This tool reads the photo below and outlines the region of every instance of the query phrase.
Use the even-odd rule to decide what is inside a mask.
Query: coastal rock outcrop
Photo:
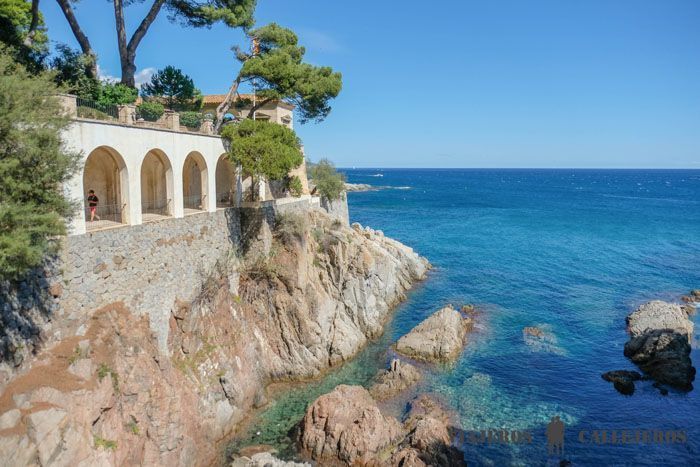
[[[349,465],[380,465],[388,459],[387,455],[396,444],[404,438],[405,434],[403,427],[395,418],[383,416],[367,390],[359,386],[339,385],[331,392],[320,397],[308,408],[302,422],[300,445],[302,452],[317,462],[339,462]]]
[[[390,364],[389,368],[380,372],[377,377],[375,382],[369,389],[369,393],[375,400],[382,401],[393,397],[401,392],[417,383],[422,378],[421,374],[415,366],[397,359],[393,359]]]
[[[303,454],[324,465],[422,466],[433,465],[455,466],[465,464],[462,452],[451,446],[450,415],[435,401],[424,394],[413,401],[403,423],[392,417],[383,416],[369,393],[363,387],[340,385],[331,392],[320,397],[309,407],[301,424],[300,447]]]
[[[610,371],[602,374],[602,378],[606,381],[613,383],[615,389],[623,395],[632,395],[635,390],[634,382],[642,379],[642,375],[636,371],[622,370],[617,370],[615,371]]]
[[[627,317],[627,323],[631,338],[625,345],[624,354],[634,362],[643,372],[647,374],[658,383],[670,386],[680,390],[691,391],[696,370],[692,365],[690,357],[691,348],[690,343],[693,331],[693,324],[679,305],[660,301],[652,301],[641,306]]]
[[[450,431],[452,423],[451,417],[439,402],[424,394],[419,396],[410,403],[410,407],[404,421],[404,427],[409,432],[404,442],[392,457],[392,464],[399,466],[407,465],[405,462],[410,459],[414,460],[415,464],[408,465],[421,465],[454,466],[465,465],[463,453],[450,444],[452,437]]]
[[[454,360],[462,350],[468,330],[471,329],[471,319],[465,316],[450,305],[436,312],[422,322],[407,334],[401,337],[396,344],[396,350],[400,353],[419,360],[435,362],[444,362]]]
[[[15,466],[33,462],[43,465],[186,465],[209,464],[220,455],[220,448],[251,408],[265,403],[265,387],[270,382],[315,377],[328,367],[351,358],[368,340],[380,335],[394,305],[404,298],[405,291],[424,276],[430,264],[406,246],[367,228],[351,229],[316,211],[279,221],[271,230],[262,229],[264,248],[251,248],[252,256],[224,258],[213,271],[207,271],[193,300],[172,303],[166,354],[144,314],[138,315],[121,301],[86,314],[78,332],[68,333],[30,359],[0,391],[0,457]]]

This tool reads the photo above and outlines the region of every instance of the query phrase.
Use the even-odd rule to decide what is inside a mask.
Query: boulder
[[[320,396],[307,410],[301,424],[300,449],[303,454],[320,463],[331,463],[338,462],[349,465],[381,464],[383,453],[390,452],[391,448],[405,437],[404,428],[395,418],[383,416],[367,390],[359,386],[339,385],[330,393]]]
[[[658,383],[667,385],[678,389],[687,391],[691,390],[696,370],[692,365],[690,354],[691,349],[690,342],[693,331],[693,323],[689,320],[686,312],[678,305],[660,301],[652,301],[641,306],[627,317],[627,323],[631,338],[625,345],[624,354],[634,362],[643,371]]]
[[[612,382],[617,391],[624,395],[632,395],[635,389],[634,382],[639,380],[643,377],[641,374],[635,371],[623,370],[618,370],[614,371],[610,371],[602,374],[602,377],[605,381]]]
[[[376,379],[374,384],[369,388],[370,395],[376,400],[385,400],[393,397],[402,391],[416,384],[422,377],[420,373],[416,367],[410,364],[397,359],[393,359],[389,368],[380,372]]]
[[[663,329],[686,335],[689,339],[692,338],[693,328],[693,323],[688,319],[687,314],[681,309],[680,305],[656,300],[643,304],[626,318],[628,329],[633,339],[638,337],[651,330],[659,330]]]
[[[400,338],[396,344],[396,350],[405,355],[419,360],[435,362],[443,362],[455,360],[463,348],[467,332],[471,327],[471,320],[450,306],[448,306],[436,312],[422,322],[407,334]]]
[[[447,411],[437,401],[426,395],[421,395],[412,401],[404,422],[404,426],[409,433],[406,439],[406,444],[417,453],[417,458],[427,465],[441,465],[450,466],[465,465],[463,453],[451,445],[452,437],[450,433],[451,418]],[[405,452],[406,447],[402,446],[404,448],[396,454],[404,453],[410,456],[410,453]],[[422,465],[418,463],[414,465]]]

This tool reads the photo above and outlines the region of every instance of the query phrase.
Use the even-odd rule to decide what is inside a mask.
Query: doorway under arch
[[[101,146],[92,151],[86,159],[83,171],[83,196],[85,207],[84,211],[88,231],[118,224],[128,223],[129,219],[128,200],[128,187],[129,179],[126,165],[121,155],[111,147]],[[92,209],[88,200],[91,189],[97,198],[97,206]]]
[[[147,153],[142,163],[140,176],[141,182],[141,199],[143,219],[144,222],[156,219],[160,217],[173,215],[173,175],[172,166],[168,158],[164,152],[157,149],[153,149]]]
[[[192,211],[200,211],[207,210],[207,198],[208,176],[206,163],[202,155],[197,152],[191,152],[186,158],[183,167],[183,201],[185,212]]]
[[[226,154],[224,154],[218,160],[216,168],[216,198],[217,208],[234,207],[236,200],[236,171],[234,165],[228,158]]]

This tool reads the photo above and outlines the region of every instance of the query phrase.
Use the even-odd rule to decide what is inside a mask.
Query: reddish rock
[[[422,377],[417,368],[410,364],[397,359],[393,359],[390,365],[389,369],[381,371],[376,379],[375,383],[368,389],[372,397],[377,400],[385,400],[393,397],[408,388],[416,384]]]
[[[318,462],[339,462],[349,465],[363,465],[374,464],[379,465],[385,460],[382,455],[404,438],[405,433],[400,423],[395,418],[383,416],[367,390],[359,386],[339,385],[331,392],[320,397],[308,408],[301,425],[301,434],[300,447],[303,453]]]

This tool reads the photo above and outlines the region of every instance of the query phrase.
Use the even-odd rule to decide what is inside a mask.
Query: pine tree
[[[11,279],[19,277],[29,269],[39,265],[47,254],[52,252],[56,245],[53,239],[66,231],[65,221],[71,215],[73,206],[63,191],[63,183],[69,179],[77,168],[78,155],[67,151],[62,142],[60,134],[69,122],[63,117],[60,104],[54,95],[57,91],[50,76],[45,74],[33,75],[14,60],[8,50],[0,47],[0,278]]]

